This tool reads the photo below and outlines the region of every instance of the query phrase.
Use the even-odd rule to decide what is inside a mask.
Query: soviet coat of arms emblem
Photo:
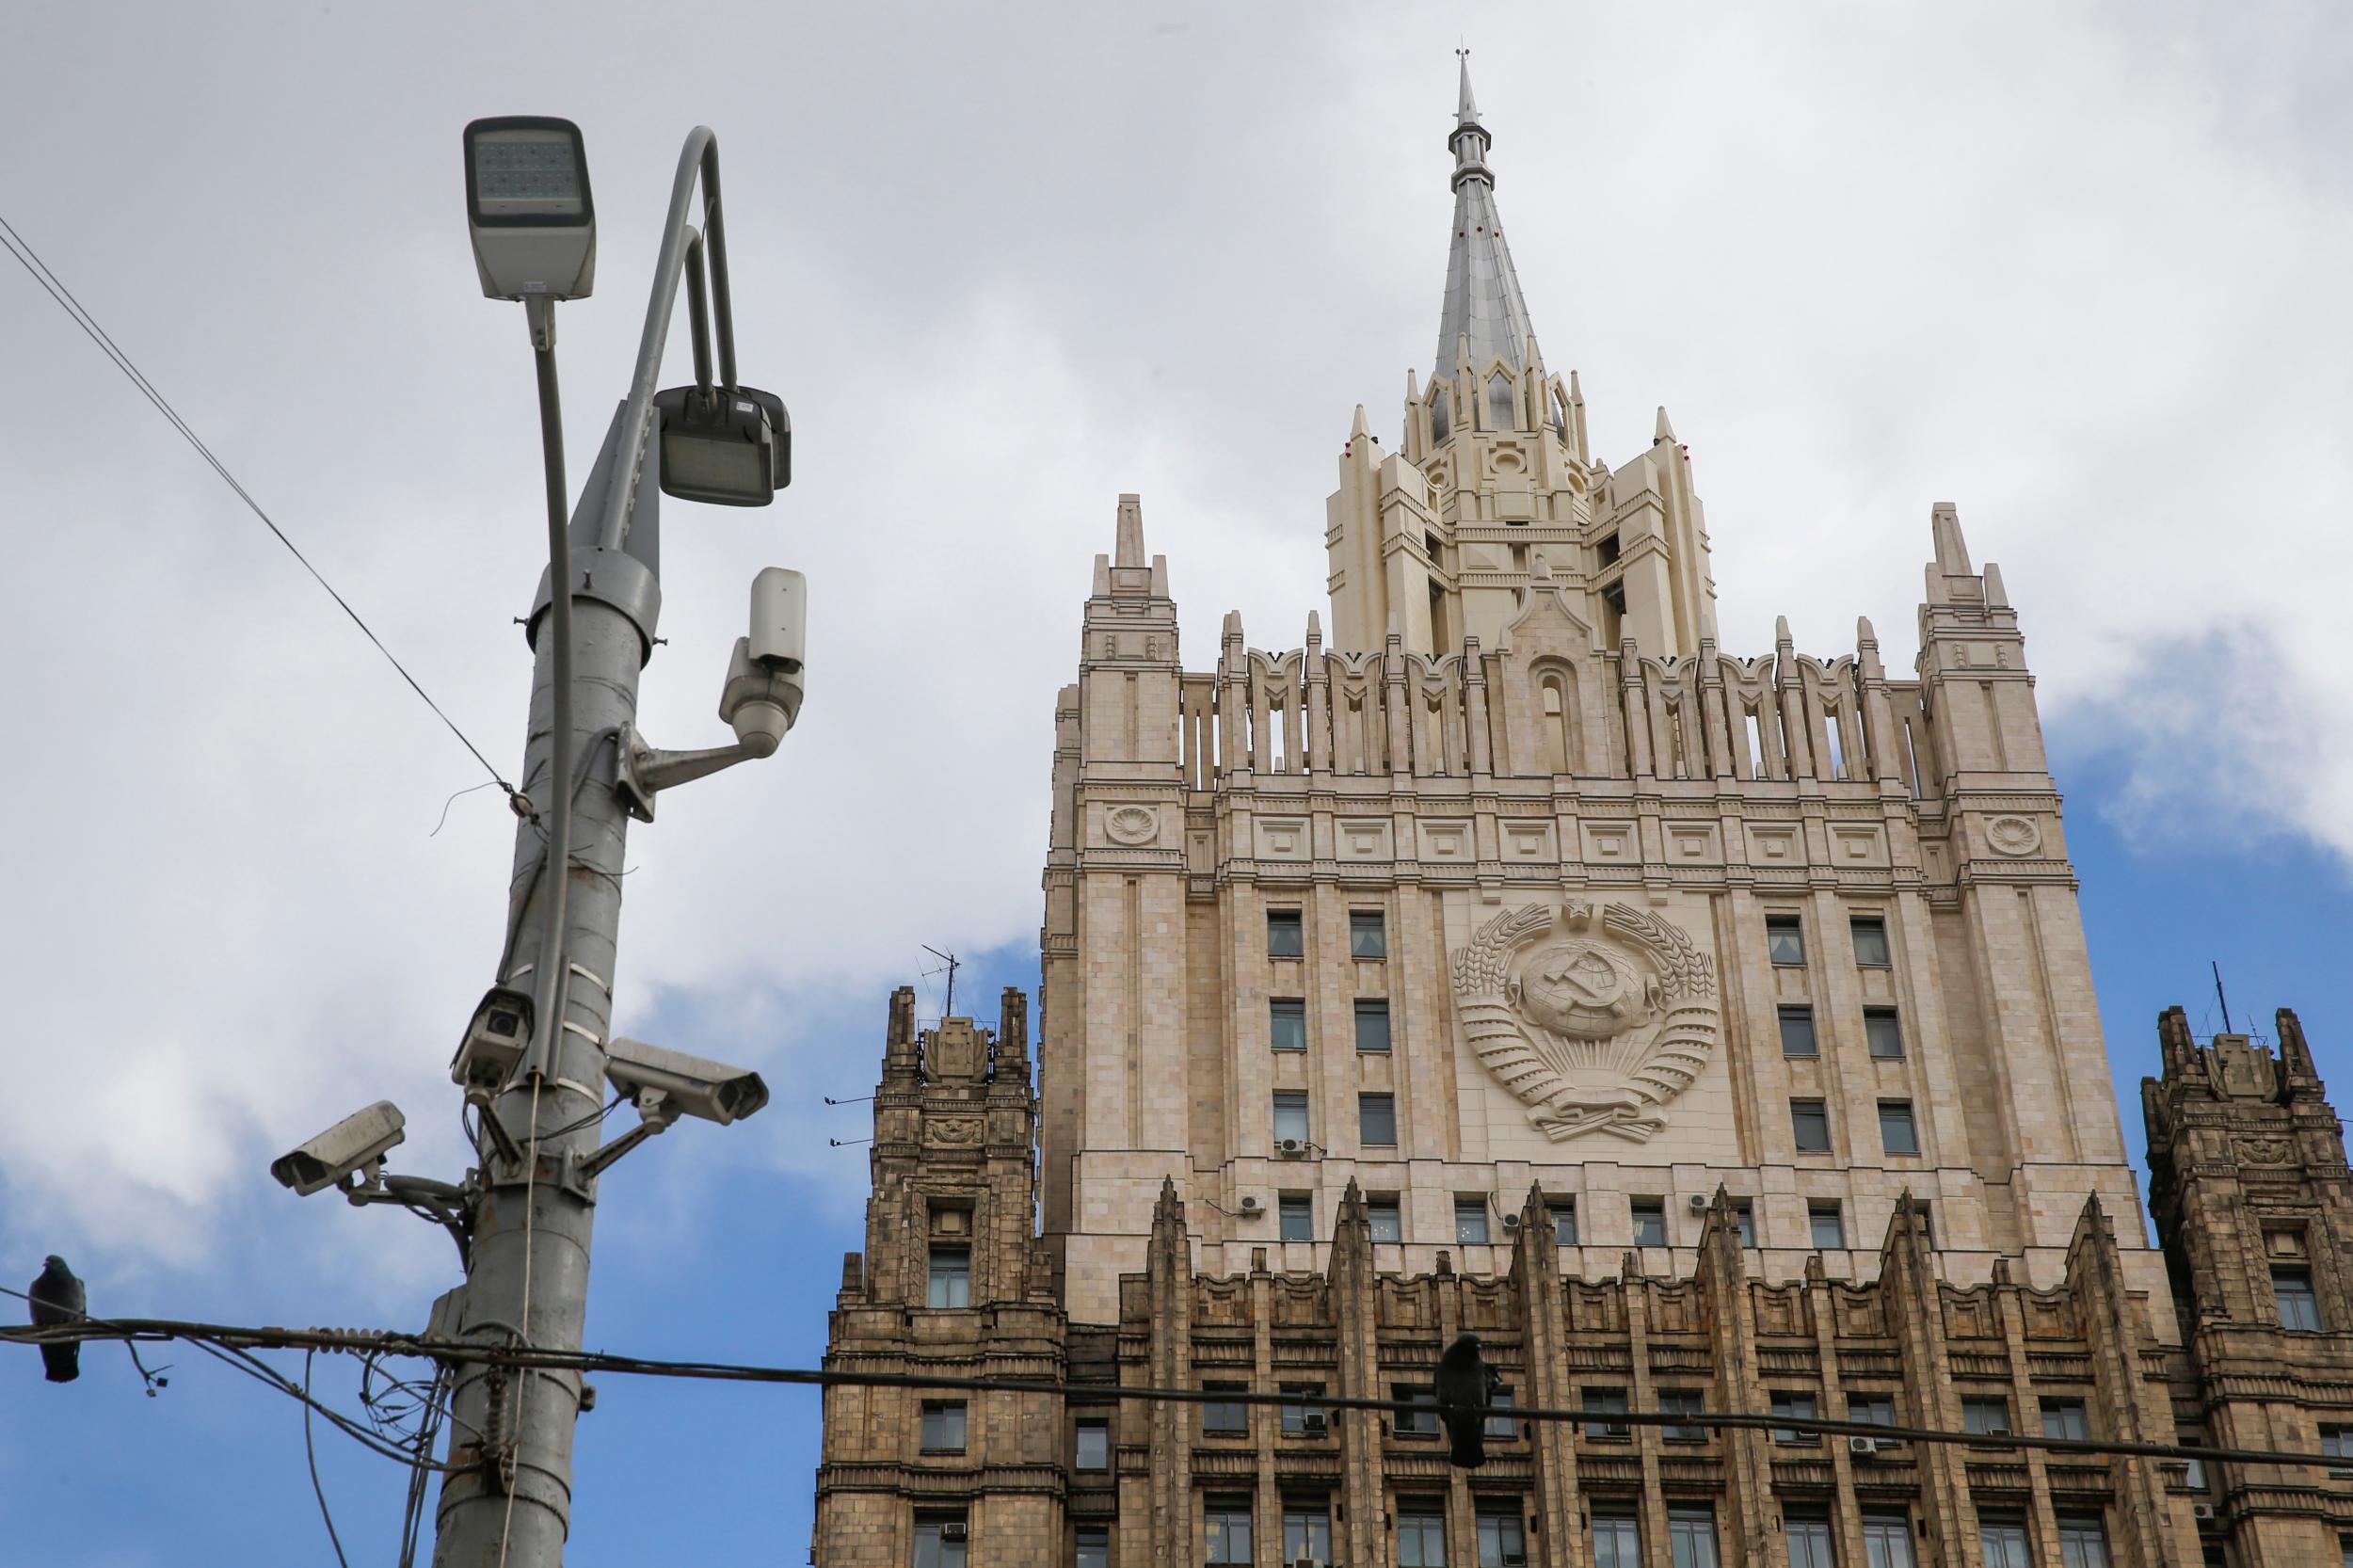
[[[1658,1110],[1696,1080],[1714,1048],[1720,1018],[1712,964],[1681,929],[1622,902],[1598,906],[1571,901],[1558,914],[1542,904],[1507,912],[1485,924],[1454,957],[1453,983],[1465,1033],[1484,1066],[1529,1107],[1529,1122],[1556,1142],[1596,1131],[1644,1143],[1667,1125]]]

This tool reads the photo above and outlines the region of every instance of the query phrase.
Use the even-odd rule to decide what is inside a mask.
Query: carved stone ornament
[[[2255,1165],[2277,1166],[2290,1163],[2295,1151],[2291,1142],[2286,1138],[2261,1136],[2247,1136],[2237,1139],[2236,1151],[2241,1162]]]
[[[1453,957],[1453,983],[1466,1036],[1486,1069],[1527,1105],[1529,1122],[1555,1143],[1598,1131],[1644,1144],[1668,1125],[1660,1111],[1704,1071],[1719,1037],[1720,1013],[1711,960],[1676,926],[1627,904],[1595,905],[1570,901],[1559,913],[1541,905],[1505,912],[1484,925]]]
[[[2011,856],[2023,856],[2032,853],[2041,846],[2041,833],[2036,824],[2028,818],[2011,815],[1995,817],[1987,822],[1985,831],[1989,842],[1997,853]]]
[[[982,1119],[977,1116],[948,1115],[926,1117],[925,1124],[928,1142],[942,1144],[973,1144],[980,1143],[983,1128]]]
[[[1158,836],[1159,817],[1150,807],[1128,804],[1111,807],[1105,813],[1104,823],[1106,834],[1114,841],[1133,845],[1148,842]]]

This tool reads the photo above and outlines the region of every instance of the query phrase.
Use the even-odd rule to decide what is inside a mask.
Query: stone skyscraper
[[[1452,135],[1454,218],[1435,365],[1407,382],[1401,442],[1386,449],[1357,409],[1326,509],[1332,639],[1309,612],[1301,647],[1262,651],[1231,615],[1208,669],[1185,667],[1167,557],[1147,553],[1141,502],[1125,496],[1083,612],[1078,680],[1057,701],[1035,1093],[1017,994],[993,1040],[962,1019],[920,1035],[908,994],[896,998],[877,1118],[868,1250],[846,1268],[830,1358],[837,1368],[1419,1398],[1445,1338],[1481,1331],[1519,1403],[1593,1410],[1592,1424],[1499,1423],[1490,1466],[1450,1473],[1426,1422],[1246,1404],[1070,1406],[1043,1394],[829,1393],[815,1561],[858,1563],[1505,1565],[2196,1564],[2201,1527],[2181,1465],[1609,1423],[1613,1409],[1816,1415],[1960,1430],[1972,1421],[2170,1442],[2196,1390],[2165,1259],[2144,1240],[2021,632],[1996,567],[1974,565],[1952,505],[1931,507],[1915,671],[1891,676],[1867,618],[1836,656],[1719,648],[1704,509],[1663,408],[1650,446],[1613,464],[1589,450],[1581,386],[1548,370],[1511,259],[1466,71]],[[2202,1215],[2207,1188],[2184,1176],[2168,1201]]]

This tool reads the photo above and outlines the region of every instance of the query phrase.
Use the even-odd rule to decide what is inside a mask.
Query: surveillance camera
[[[535,1002],[528,993],[509,986],[494,985],[487,992],[475,1009],[451,1065],[451,1079],[466,1090],[470,1100],[495,1095],[511,1077],[531,1039],[535,1016]]]
[[[381,1100],[344,1119],[307,1143],[272,1162],[270,1174],[283,1185],[305,1196],[336,1185],[364,1167],[379,1166],[383,1154],[405,1140],[405,1116],[390,1100]]]
[[[680,1112],[723,1125],[756,1112],[769,1102],[769,1090],[757,1073],[627,1038],[615,1038],[609,1042],[606,1077],[617,1093],[636,1097],[650,1090],[662,1096]]]
[[[807,580],[803,573],[786,568],[767,568],[759,572],[752,583],[750,597],[749,655],[756,664],[791,672],[800,670],[805,657],[807,616]]]

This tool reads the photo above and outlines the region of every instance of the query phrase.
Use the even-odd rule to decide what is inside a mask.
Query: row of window
[[[1808,1201],[1807,1246],[1817,1250],[1844,1249],[1848,1244],[1842,1202],[1834,1199]],[[1453,1239],[1459,1244],[1486,1244],[1492,1240],[1490,1197],[1482,1193],[1455,1196]],[[1285,1192],[1278,1196],[1279,1240],[1316,1241],[1313,1193]],[[1664,1197],[1631,1198],[1632,1245],[1671,1246]],[[1374,1241],[1402,1241],[1400,1198],[1379,1193],[1366,1199]],[[1580,1245],[1575,1200],[1561,1197],[1548,1202],[1546,1210],[1560,1246]],[[1752,1199],[1738,1198],[1731,1201],[1741,1244],[1752,1249],[1759,1245]],[[1283,1125],[1278,1116],[1278,1138]]]
[[[1917,1156],[1921,1153],[1913,1102],[1908,1099],[1882,1099],[1878,1102],[1878,1117],[1882,1153],[1893,1156]],[[1795,1152],[1828,1154],[1833,1152],[1831,1123],[1826,1100],[1819,1098],[1791,1098],[1790,1107]]]
[[[1257,1516],[1248,1496],[1212,1496],[1205,1505],[1202,1561],[1210,1568],[1232,1568],[1256,1562]],[[1445,1568],[1449,1561],[1445,1502],[1430,1498],[1401,1501],[1394,1519],[1398,1568]],[[1713,1504],[1674,1502],[1668,1507],[1668,1560],[1674,1568],[1719,1568],[1721,1563]],[[1333,1561],[1331,1518],[1327,1503],[1285,1501],[1281,1513],[1282,1561],[1325,1568]],[[1516,1568],[1527,1561],[1525,1525],[1516,1506],[1481,1502],[1472,1532],[1478,1568]],[[1904,1509],[1865,1509],[1860,1531],[1868,1568],[1916,1568],[1913,1522]],[[1837,1568],[1835,1536],[1829,1513],[1792,1508],[1783,1512],[1782,1528],[1788,1568]],[[1636,1513],[1609,1512],[1596,1508],[1589,1521],[1593,1568],[1643,1568],[1641,1526]],[[2031,1539],[2024,1514],[1986,1512],[1979,1514],[1981,1559],[1986,1568],[2033,1568]],[[918,1514],[914,1568],[966,1568],[968,1531],[962,1515]],[[2061,1568],[2113,1568],[2103,1520],[2096,1514],[2059,1514],[2057,1521]],[[1076,1568],[1108,1568],[1110,1533],[1105,1527],[1080,1527],[1076,1530]]]
[[[1785,1058],[1813,1059],[1820,1055],[1813,1006],[1806,1004],[1783,1004],[1778,1007],[1778,1025],[1782,1053]],[[1901,1060],[1906,1053],[1898,1011],[1891,1007],[1867,1007],[1863,1010],[1865,1044],[1869,1057],[1881,1060]]]
[[[1381,998],[1355,998],[1353,1004],[1354,1045],[1359,1052],[1385,1053],[1391,1050],[1389,1001]],[[1306,1048],[1306,1005],[1304,998],[1272,998],[1269,1004],[1270,1048],[1276,1051],[1305,1051]]]
[[[1350,956],[1359,959],[1383,959],[1386,957],[1385,922],[1384,911],[1356,909],[1349,912]],[[1297,909],[1272,909],[1267,912],[1268,953],[1271,957],[1299,958],[1305,956],[1304,911]]]
[[[1776,967],[1805,967],[1807,960],[1804,922],[1799,915],[1768,915],[1766,924],[1769,962]],[[1893,963],[1884,918],[1857,916],[1849,920],[1850,939],[1856,964],[1862,968],[1889,968]]]

